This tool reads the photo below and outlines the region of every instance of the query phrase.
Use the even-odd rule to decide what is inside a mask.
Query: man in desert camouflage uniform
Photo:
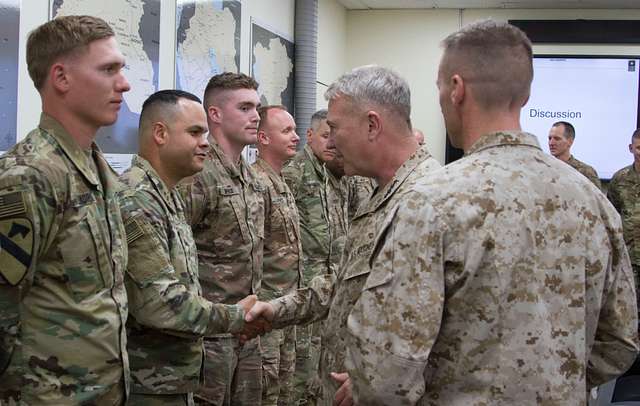
[[[344,362],[347,319],[354,304],[367,284],[371,270],[369,261],[377,252],[374,240],[387,233],[386,220],[398,201],[411,190],[415,182],[441,166],[433,159],[425,147],[419,147],[411,132],[410,115],[410,92],[407,83],[395,73],[385,68],[367,65],[345,74],[329,87],[325,95],[329,101],[328,122],[337,146],[344,157],[344,168],[347,175],[358,175],[375,178],[379,186],[377,191],[355,217],[350,226],[342,264],[337,274],[319,276],[312,280],[309,287],[287,296],[266,303],[260,302],[249,312],[248,319],[252,320],[258,316],[273,318],[274,327],[326,318],[323,329],[319,378],[322,382],[319,404],[332,405],[335,397],[337,404],[350,404],[350,382]]]
[[[209,157],[205,162],[204,169],[181,189],[185,198],[185,213],[191,224],[199,259],[199,278],[204,297],[214,303],[234,304],[249,294],[257,294],[261,286],[263,259],[264,216],[263,188],[256,174],[241,155],[243,147],[255,143],[259,118],[257,111],[260,101],[256,90],[259,84],[246,75],[226,72],[212,77],[205,90],[204,101],[210,135]],[[205,386],[196,395],[196,401],[216,405],[260,405],[262,391],[262,372],[259,340],[251,340],[243,345],[228,333],[205,338]]]
[[[419,180],[412,191],[394,208],[382,231],[371,241],[375,249],[368,259],[371,270],[349,316],[345,336],[347,369],[352,379],[354,403],[364,405],[500,405],[535,404],[585,405],[588,389],[624,372],[638,351],[636,303],[631,270],[622,235],[620,219],[612,206],[590,181],[566,165],[542,152],[535,136],[520,131],[520,110],[528,100],[533,73],[531,43],[522,31],[506,23],[485,21],[467,26],[446,38],[437,80],[442,110],[451,144],[465,151],[466,157]]]
[[[597,173],[594,168],[583,162],[577,159],[571,154],[570,150],[575,138],[575,129],[571,123],[560,121],[553,124],[548,136],[550,153],[555,157],[566,163],[575,169],[601,189],[601,183]]]
[[[125,61],[117,46],[113,30],[102,19],[85,16],[66,16],[44,23],[30,34],[27,43],[27,62],[29,73],[41,97],[43,110],[38,127],[0,159],[0,404],[51,405],[106,404],[124,405],[129,382],[125,326],[127,314],[127,303],[123,277],[127,259],[126,236],[116,196],[118,190],[116,174],[109,166],[94,141],[98,128],[116,122],[123,95],[130,87],[122,72]]]
[[[298,288],[301,277],[302,265],[302,251],[298,215],[294,197],[281,174],[282,167],[285,161],[295,155],[299,140],[294,119],[282,106],[264,106],[259,109],[260,121],[258,136],[258,147],[259,157],[253,167],[265,186],[265,230],[263,279],[259,298],[263,300],[270,300],[293,292]],[[261,345],[263,361],[263,406],[290,405],[294,404],[294,374],[296,358],[296,333],[295,326],[290,326],[283,329],[274,330],[261,337]]]
[[[307,143],[283,170],[283,174],[295,198],[299,214],[303,254],[303,270],[301,286],[307,286],[314,277],[336,272],[344,245],[347,221],[338,213],[343,213],[344,203],[339,198],[342,194],[342,185],[338,185],[337,189],[329,190],[330,184],[329,173],[324,164],[335,159],[336,155],[335,147],[328,147],[329,128],[326,122],[327,110],[319,110],[313,114],[307,134]],[[317,377],[321,340],[321,322],[297,327],[296,336],[295,398],[300,405],[313,404],[319,388]]]
[[[244,311],[249,309],[255,300],[255,295],[240,301],[238,305],[213,304],[202,297],[198,276],[197,253],[190,226],[185,220],[182,200],[175,186],[179,181],[202,170],[208,148],[206,115],[199,99],[190,93],[177,90],[163,90],[152,95],[143,103],[139,132],[139,154],[133,158],[132,167],[120,177],[128,189],[122,192],[122,215],[127,233],[129,258],[125,281],[129,300],[128,345],[132,381],[131,396],[127,405],[193,405],[193,394],[202,383],[201,370],[203,359],[203,335],[239,331],[243,326]]]

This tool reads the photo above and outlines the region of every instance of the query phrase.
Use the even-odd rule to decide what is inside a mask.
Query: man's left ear
[[[264,145],[268,145],[270,144],[270,140],[269,138],[264,131],[260,130],[262,131],[258,131],[257,136],[257,142],[260,144]]]
[[[378,112],[371,110],[367,112],[368,137],[369,141],[374,141],[378,137],[382,130],[382,123],[380,115]]]
[[[454,105],[458,105],[462,103],[464,99],[466,90],[464,79],[460,75],[456,74],[451,77],[451,88],[452,90],[450,95],[452,104]]]

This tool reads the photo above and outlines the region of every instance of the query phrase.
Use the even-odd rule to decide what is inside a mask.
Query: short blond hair
[[[111,27],[103,20],[97,17],[82,15],[72,15],[57,18],[42,25],[31,32],[28,37],[26,55],[28,71],[30,76],[34,83],[35,87],[39,90],[43,87],[50,69],[54,62],[61,57],[69,55],[82,47],[86,47],[90,43],[97,40],[111,37],[115,35]]]

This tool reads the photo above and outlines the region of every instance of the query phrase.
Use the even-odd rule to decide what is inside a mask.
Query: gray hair
[[[328,115],[328,111],[326,109],[322,109],[317,111],[311,116],[310,122],[310,126],[313,132],[317,131],[319,125],[320,125],[321,121],[326,120]]]
[[[371,103],[388,108],[399,114],[410,124],[411,96],[409,87],[406,81],[396,73],[388,68],[372,65],[367,65],[356,68],[340,77],[333,83],[329,87],[325,93],[325,99],[329,101],[341,96],[347,96],[355,105]]]

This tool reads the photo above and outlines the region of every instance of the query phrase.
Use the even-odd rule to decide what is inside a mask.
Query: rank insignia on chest
[[[239,193],[235,187],[231,185],[221,185],[223,186],[218,186],[218,191],[220,195],[225,196],[229,196],[239,194]]]

